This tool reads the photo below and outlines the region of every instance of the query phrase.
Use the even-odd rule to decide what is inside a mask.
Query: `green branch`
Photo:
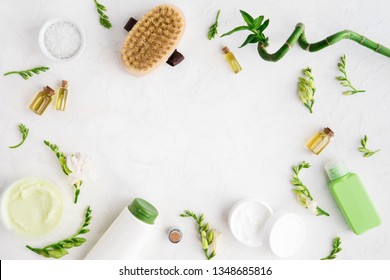
[[[308,209],[312,212],[317,216],[323,216],[321,215],[329,216],[329,214],[325,211],[319,207],[317,205],[317,201],[314,200],[309,190],[302,182],[299,177],[299,174],[302,169],[307,169],[311,167],[311,166],[308,162],[304,161],[303,162],[296,166],[292,167],[294,173],[291,182],[291,183],[297,188],[292,190],[296,196],[297,199],[299,203],[307,209]]]
[[[375,154],[379,152],[380,150],[381,149],[374,151],[370,150],[366,147],[368,139],[367,135],[365,135],[361,140],[361,147],[358,148],[358,151],[363,153],[363,157],[370,157]]]
[[[106,7],[101,4],[96,1],[98,0],[94,0],[96,7],[96,9],[100,17],[99,21],[102,26],[108,29],[109,29],[113,26],[112,25],[110,21],[109,18],[104,12],[106,11]]]
[[[299,77],[298,84],[298,93],[301,100],[305,107],[309,109],[310,113],[313,113],[314,97],[316,91],[316,87],[314,81],[311,68],[308,67],[302,70],[304,77]]]
[[[216,18],[214,24],[210,26],[208,34],[208,39],[210,40],[214,38],[218,32],[217,29],[218,25],[218,21],[220,13],[220,10],[218,10]]]
[[[217,241],[217,237],[215,235],[215,230],[209,228],[209,224],[208,223],[204,224],[204,214],[202,214],[198,216],[192,212],[188,210],[185,210],[183,214],[179,215],[182,217],[192,217],[196,222],[198,226],[198,231],[200,235],[202,247],[205,255],[208,260],[210,260],[216,256],[216,248],[211,249],[213,250],[209,254],[210,245],[215,245]]]
[[[81,228],[76,234],[69,238],[65,239],[53,244],[51,244],[41,248],[35,248],[28,245],[26,247],[35,253],[44,257],[50,258],[60,258],[68,254],[68,249],[75,247],[79,247],[88,240],[78,236],[88,233],[90,230],[86,227],[88,227],[92,218],[91,214],[92,210],[89,206],[86,211],[84,222]]]
[[[267,52],[268,42],[268,38],[263,33],[264,29],[268,26],[268,22],[265,26],[258,27],[258,21],[262,22],[263,16],[253,19],[253,17],[242,11],[240,11],[247,25],[248,26],[241,26],[223,35],[224,36],[229,35],[237,31],[248,30],[254,34],[249,35],[246,43],[258,43],[258,53],[261,58],[267,61],[275,62],[283,58],[292,47],[298,42],[299,46],[303,49],[310,52],[317,52],[342,40],[347,39],[354,41],[361,45],[387,57],[390,57],[390,49],[383,46],[351,30],[344,30],[336,33],[322,40],[315,43],[308,43],[305,33],[305,28],[303,23],[298,23],[292,33],[284,44],[276,52],[271,54]],[[244,42],[241,47],[247,44]]]
[[[10,75],[13,74],[17,74],[21,76],[24,80],[26,80],[33,76],[33,74],[40,74],[40,72],[45,72],[49,70],[51,68],[44,66],[39,66],[41,67],[36,67],[31,69],[19,71],[13,71],[5,73],[4,76]]]
[[[51,144],[49,141],[45,140],[44,139],[44,144],[50,148],[55,154],[58,159],[59,162],[63,171],[66,175],[68,175],[73,172],[68,168],[68,167],[66,163],[66,155],[62,152],[59,150],[59,146],[55,144]]]
[[[332,260],[336,258],[338,253],[341,251],[342,251],[341,245],[341,241],[340,237],[336,237],[333,241],[333,248],[331,252],[327,257],[323,258],[320,259],[323,260]]]
[[[365,90],[359,90],[354,87],[349,80],[346,71],[346,55],[344,54],[341,58],[340,56],[340,61],[338,64],[338,68],[341,73],[341,76],[336,77],[336,78],[340,83],[343,87],[348,87],[350,90],[343,92],[344,95],[353,95],[357,93],[365,92]]]
[[[19,127],[19,130],[22,135],[22,140],[19,144],[12,146],[8,147],[12,149],[20,147],[25,141],[26,140],[28,136],[29,130],[24,124],[21,124],[17,127]]]
[[[53,144],[46,140],[44,140],[44,144],[50,148],[55,154],[65,175],[69,176],[72,172],[67,165],[67,159],[65,154],[59,150],[59,146],[55,144]],[[82,182],[84,181],[80,180],[74,184],[72,185],[75,189],[74,198],[74,204],[78,203],[78,199],[80,192],[80,186],[84,183]]]

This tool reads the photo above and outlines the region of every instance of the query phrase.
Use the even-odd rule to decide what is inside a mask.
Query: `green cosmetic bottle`
[[[330,179],[329,186],[331,192],[336,201],[348,224],[355,234],[359,235],[367,231],[380,225],[381,222],[378,214],[375,209],[375,208],[357,174],[351,173],[348,170],[346,166],[343,162],[330,162],[325,165],[325,169]]]

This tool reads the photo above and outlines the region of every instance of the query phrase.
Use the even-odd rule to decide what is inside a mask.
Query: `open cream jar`
[[[305,236],[305,226],[303,220],[297,214],[282,210],[274,213],[270,206],[263,202],[250,199],[240,201],[234,205],[229,214],[229,227],[234,237],[239,241],[248,246],[255,247],[265,244],[276,255],[280,257],[289,257],[296,253],[302,246]]]
[[[63,212],[63,202],[62,195],[58,187],[49,181],[44,179],[31,177],[22,179],[12,184],[5,191],[2,196],[1,203],[1,217],[5,226],[13,232],[24,237],[31,238],[35,238],[48,235],[56,229],[60,223]]]

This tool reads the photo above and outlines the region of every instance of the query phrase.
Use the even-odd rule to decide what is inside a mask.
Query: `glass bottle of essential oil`
[[[225,46],[222,50],[223,50],[225,58],[234,72],[236,74],[242,70],[242,69],[234,54],[231,52],[230,52],[229,48]]]
[[[317,155],[319,155],[323,150],[330,142],[330,139],[334,136],[334,132],[328,127],[326,127],[315,135],[307,142],[306,147],[310,150]]]
[[[62,80],[61,86],[58,92],[56,103],[56,110],[64,111],[66,106],[68,94],[68,81],[64,80]]]
[[[43,90],[38,93],[32,102],[29,107],[31,111],[39,115],[42,115],[45,111],[51,102],[52,101],[52,97],[54,94],[54,90],[47,86],[43,88]]]

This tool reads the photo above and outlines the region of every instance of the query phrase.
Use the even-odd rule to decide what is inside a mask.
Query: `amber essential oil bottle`
[[[52,97],[54,94],[54,90],[48,86],[47,86],[45,87],[44,87],[42,91],[41,91],[37,94],[32,102],[29,107],[30,110],[39,115],[42,115],[45,111],[51,102],[52,101]]]
[[[226,59],[234,73],[239,73],[242,69],[238,61],[235,56],[232,52],[230,52],[229,48],[225,46],[222,50],[223,50],[225,59]]]
[[[61,86],[58,91],[56,103],[56,110],[64,111],[66,107],[68,94],[68,81],[64,80],[62,80]]]
[[[315,135],[307,142],[306,147],[311,151],[317,155],[319,155],[323,150],[330,142],[330,139],[334,136],[334,132],[328,127],[326,127]]]

